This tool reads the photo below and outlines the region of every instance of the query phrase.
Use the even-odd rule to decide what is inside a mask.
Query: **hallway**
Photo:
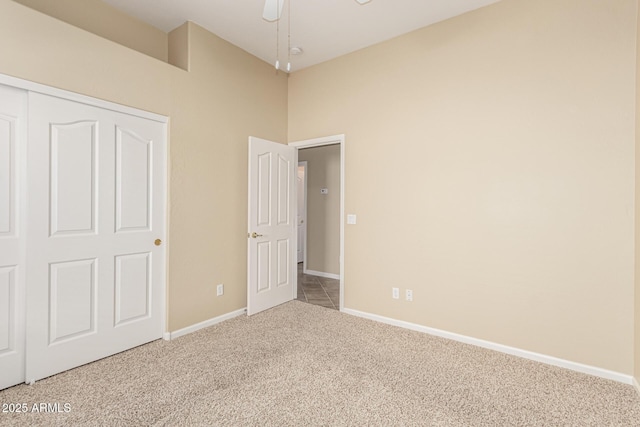
[[[339,300],[340,290],[340,284],[339,280],[304,274],[303,271],[303,264],[299,263],[297,268],[298,280],[298,285],[297,300],[332,309],[339,310],[340,304]]]

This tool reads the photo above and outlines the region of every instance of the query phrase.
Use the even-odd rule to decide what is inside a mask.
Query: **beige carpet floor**
[[[0,425],[87,426],[319,426],[323,425],[388,426],[640,426],[640,399],[634,389],[630,386],[351,316],[332,310],[293,301],[250,318],[242,316],[169,342],[157,341],[38,382],[32,386],[20,385],[0,392],[0,403],[26,403],[31,411],[33,404],[49,403],[70,404],[68,413],[0,414]]]

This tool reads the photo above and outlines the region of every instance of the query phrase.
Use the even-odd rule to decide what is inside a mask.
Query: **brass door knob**
[[[254,231],[251,235],[252,238],[262,237],[264,235],[260,234],[259,234],[255,232]]]
[[[156,239],[154,242],[154,243],[156,246],[160,246],[162,243],[161,239]]]

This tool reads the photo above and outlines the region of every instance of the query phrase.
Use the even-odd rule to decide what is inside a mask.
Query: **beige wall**
[[[14,76],[170,116],[170,198],[168,246],[169,254],[169,330],[173,331],[242,308],[246,306],[247,139],[249,135],[284,141],[287,133],[287,79],[284,73],[276,74],[272,67],[193,24],[189,24],[189,61],[192,71],[188,72],[52,18],[9,0],[0,0],[0,73]],[[225,283],[225,296],[215,297],[216,283]]]
[[[340,145],[332,145],[298,150],[299,161],[307,161],[307,242],[307,263],[304,267],[308,270],[339,275],[340,269]],[[320,193],[321,188],[328,188],[328,194],[324,195]]]
[[[186,21],[184,24],[171,31],[168,36],[168,62],[173,65],[189,72],[189,29],[190,23]]]
[[[636,119],[635,152],[635,296],[635,302],[634,343],[634,377],[640,384],[640,31],[636,31],[637,40],[636,49],[637,47],[636,65]],[[638,7],[636,16],[637,18],[637,24],[636,28],[640,30],[640,7]]]
[[[167,62],[167,34],[156,28],[124,13],[99,0],[14,0],[17,2],[105,38],[161,60]]]
[[[634,155],[636,88],[636,0],[604,2],[597,0],[508,0],[399,38],[293,74],[287,87],[286,75],[192,24],[187,25],[190,73],[7,0],[0,0],[0,72],[170,116],[169,330],[174,330],[244,307],[246,300],[246,155],[248,134],[278,140],[290,140],[346,133],[346,211],[358,214],[358,225],[346,227],[345,306],[630,374],[634,372]],[[414,303],[390,300],[391,285],[414,289]],[[225,297],[214,297],[216,283],[225,283]],[[636,285],[636,305],[640,310],[640,285]]]
[[[246,307],[246,260],[248,135],[276,141],[286,141],[287,125],[287,79],[285,73],[276,73],[273,67],[194,24],[189,22],[190,72],[173,72],[172,86],[171,143],[170,282],[170,329],[174,330]],[[215,297],[217,283],[225,283],[224,297]]]
[[[345,307],[415,323],[624,373],[633,373],[634,263],[634,160],[636,1],[564,0],[504,0],[499,3],[293,74],[289,81],[289,140],[297,140],[346,133],[346,211],[358,215],[358,225],[346,227],[345,258]],[[413,289],[414,302],[391,300],[391,286]]]
[[[0,0],[0,73],[6,74],[64,89],[166,115],[171,113],[171,96],[170,79],[172,67],[156,59],[69,25],[10,0]]]

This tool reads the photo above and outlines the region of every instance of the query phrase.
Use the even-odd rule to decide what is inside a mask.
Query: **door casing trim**
[[[335,135],[291,142],[288,145],[296,148],[294,162],[298,164],[298,150],[300,149],[317,147],[331,145],[340,144],[340,299],[339,310],[344,312],[344,289],[345,285],[344,281],[345,261],[344,253],[345,249],[344,237],[345,233],[345,150],[345,134]],[[297,292],[297,277],[296,275],[294,290],[294,299]],[[297,246],[297,234],[295,241]]]

